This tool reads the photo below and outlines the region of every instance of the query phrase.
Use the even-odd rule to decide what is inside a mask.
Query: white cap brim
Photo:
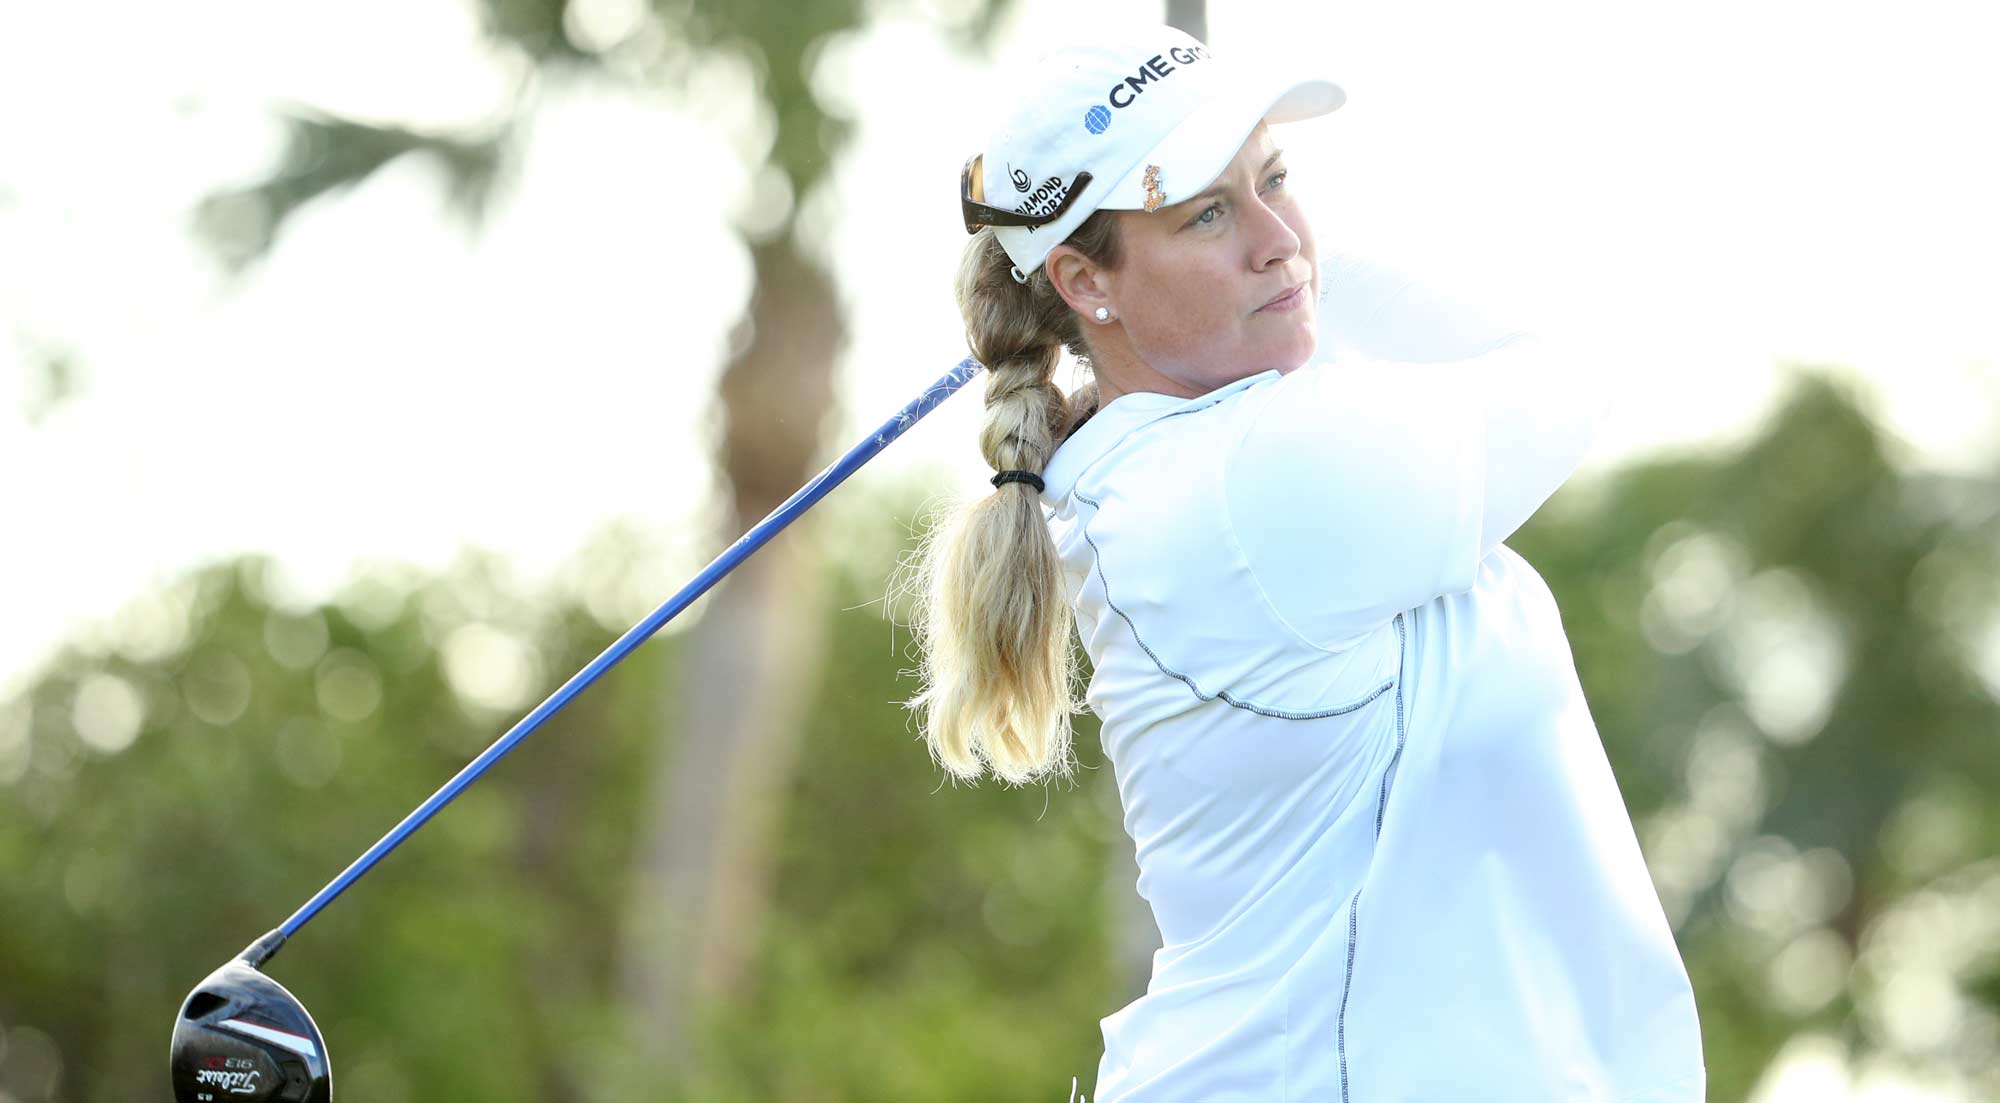
[[[1247,82],[1241,89],[1215,99],[1187,117],[1107,191],[1097,208],[1144,210],[1149,196],[1146,180],[1148,170],[1156,168],[1162,207],[1183,202],[1210,187],[1260,123],[1288,123],[1324,115],[1338,109],[1345,101],[1344,91],[1333,82],[1321,79],[1281,79]]]

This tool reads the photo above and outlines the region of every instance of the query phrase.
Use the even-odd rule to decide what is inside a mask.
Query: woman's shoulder
[[[1260,394],[1278,382],[1280,373],[1269,371],[1240,379],[1194,399],[1142,391],[1120,395],[1086,418],[1057,449],[1044,472],[1044,501],[1060,513],[1073,493],[1099,497],[1114,483],[1135,479],[1151,485],[1158,477],[1181,483],[1202,475],[1202,465],[1195,461],[1241,434],[1234,428],[1246,413],[1261,405]]]
[[[1271,601],[1264,581],[1243,554],[1217,480],[1203,457],[1184,457],[1177,470],[1139,448],[1113,459],[1073,491],[1071,508],[1056,519],[1054,534],[1092,663],[1116,680],[1130,675],[1166,677],[1174,699],[1224,704],[1276,719],[1324,718],[1351,712],[1378,695],[1394,667],[1395,630],[1386,622],[1347,632],[1339,639],[1315,640],[1302,633]]]

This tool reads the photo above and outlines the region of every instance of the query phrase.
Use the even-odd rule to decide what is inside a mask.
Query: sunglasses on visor
[[[1051,212],[1041,215],[1028,214],[987,205],[979,201],[983,196],[983,178],[980,197],[974,196],[974,175],[981,170],[982,154],[975,154],[965,162],[961,175],[961,201],[964,223],[968,234],[974,234],[980,226],[1040,226],[1056,221],[1071,207],[1091,180],[1090,172],[1079,172],[1068,186],[1063,198]]]

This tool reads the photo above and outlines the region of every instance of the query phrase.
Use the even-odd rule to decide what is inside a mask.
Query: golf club
[[[708,564],[695,578],[591,661],[411,813],[278,927],[262,936],[196,986],[181,1006],[172,1035],[169,1067],[178,1103],[212,1103],[218,1099],[326,1103],[332,1098],[328,1051],[314,1021],[298,999],[259,970],[300,928],[549,718],[743,561],[976,375],[982,366],[968,357],[806,484]]]

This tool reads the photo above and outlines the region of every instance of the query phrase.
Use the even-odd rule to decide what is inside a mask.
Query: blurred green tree
[[[1970,1098],[2000,1098],[1993,901],[2000,892],[2000,816],[1993,815],[2000,779],[2000,477],[1903,472],[1859,400],[1829,371],[1795,370],[1791,391],[1759,436],[1733,455],[1666,457],[1565,489],[1512,544],[1549,579],[1563,612],[1582,681],[1697,988],[1714,1100],[1742,1100],[1785,1040],[1806,1029],[1835,1038],[1851,1058],[1951,1069],[1975,1086]]]
[[[484,1100],[970,1098],[1034,1069],[1046,1096],[1094,1063],[1093,1011],[1110,1001],[1104,917],[1118,826],[1106,799],[1052,802],[1048,792],[942,788],[929,760],[906,734],[891,631],[870,606],[882,580],[839,570],[832,667],[806,689],[814,700],[803,736],[813,766],[793,781],[779,849],[778,915],[753,938],[750,977],[735,999],[694,1015],[686,1069],[636,1068],[628,1047],[636,1011],[621,999],[618,914],[632,892],[654,772],[673,747],[655,736],[656,686],[685,656],[692,634],[671,634],[641,648],[328,909],[271,966],[321,1022],[344,1097],[386,1103],[433,1094]],[[290,605],[264,559],[214,566],[132,604],[97,644],[67,648],[25,694],[0,707],[0,1099],[21,1102],[130,1099],[134,1085],[160,1084],[172,1014],[189,986],[306,898],[529,707],[533,697],[606,646],[617,629],[571,596],[520,593],[496,559],[473,556],[443,578],[365,577],[331,605]],[[897,529],[880,501],[864,511],[882,535],[880,562],[894,561]],[[579,572],[597,579],[627,569],[614,555],[596,555]]]
[[[1100,1019],[1139,993],[1119,963],[1118,921],[1137,873],[1087,717],[1078,739],[1083,784],[1072,790],[945,786],[896,703],[908,657],[875,606],[916,495],[863,499],[832,500],[845,555],[828,559],[831,647],[811,694],[775,837],[772,914],[754,935],[742,987],[685,1025],[689,1062],[668,1074],[632,1061],[617,939],[660,768],[680,736],[657,737],[657,686],[686,661],[696,634],[677,631],[643,647],[332,907],[273,964],[326,1030],[345,1096],[380,1103],[439,1093],[491,1101],[640,1098],[786,1102],[1065,1099],[1071,1075],[1092,1095]],[[1994,626],[2000,613],[2000,476],[1904,472],[1857,402],[1829,378],[1807,374],[1756,438],[1728,453],[1664,457],[1568,485],[1514,541],[1557,593],[1585,688],[1696,985],[1716,1103],[1744,1100],[1785,1042],[1805,1030],[1841,1041],[1851,1055],[1959,1077],[1969,1098],[2000,1098],[1991,1026],[2000,1010],[1995,734],[2000,728]],[[0,711],[0,1098],[120,1100],[161,1077],[172,1010],[190,985],[315,890],[625,625],[570,595],[522,593],[497,561],[475,557],[441,578],[369,575],[330,605],[301,608],[281,598],[262,560],[215,567],[141,598],[94,644],[78,643]],[[615,579],[630,566],[609,552],[580,563],[579,578]]]
[[[606,633],[577,608],[536,606],[515,590],[496,561],[474,558],[447,577],[418,583],[366,578],[338,604],[302,609],[271,597],[267,561],[214,566],[134,603],[110,628],[108,646],[68,649],[26,694],[0,708],[0,1024],[7,1038],[51,1037],[62,1074],[53,1084],[14,1077],[13,1046],[0,1043],[0,1098],[105,1100],[164,1094],[164,1041],[180,999],[201,975],[279,921],[495,736],[541,672],[582,664]],[[602,996],[612,969],[609,904],[623,881],[639,787],[631,767],[657,755],[644,722],[649,668],[657,669],[670,643],[633,657],[629,673],[551,721],[528,769],[497,769],[285,950],[277,965],[326,1032],[346,1098],[391,1100],[438,1092],[478,1099],[580,1099],[568,1057],[605,1018]]]

